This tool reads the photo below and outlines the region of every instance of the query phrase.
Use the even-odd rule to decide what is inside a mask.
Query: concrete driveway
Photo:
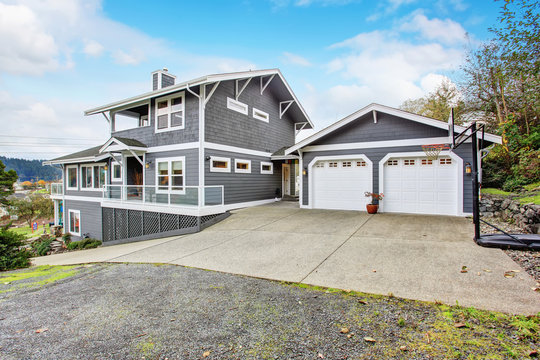
[[[533,291],[536,282],[501,250],[478,247],[472,240],[473,228],[469,219],[453,217],[387,214],[368,215],[364,212],[299,209],[295,203],[280,202],[269,205],[237,210],[227,219],[197,234],[114,246],[37,258],[33,260],[33,264],[73,264],[91,262],[146,262],[167,263],[284,281],[294,282],[380,294],[388,294],[411,299],[434,301],[513,313],[534,314],[540,312],[540,294]],[[510,270],[518,270],[513,278],[505,278],[504,273]],[[467,273],[461,273],[462,266],[467,266]]]

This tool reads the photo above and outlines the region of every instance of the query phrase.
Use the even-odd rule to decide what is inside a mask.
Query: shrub
[[[50,245],[54,239],[55,238],[44,238],[39,240],[32,243],[32,247],[37,256],[45,256],[51,249]]]
[[[24,235],[18,234],[12,231],[7,230],[7,228],[0,228],[0,271],[8,270],[26,267],[30,266],[30,261],[31,253],[25,249],[20,248],[23,246]]]
[[[69,242],[71,243],[67,243],[67,246],[66,244],[68,250],[73,250],[78,249],[78,242]]]
[[[72,235],[68,232],[64,234],[63,234],[62,238],[65,244],[68,245],[71,241],[71,239]]]
[[[68,250],[85,249],[95,248],[101,245],[102,243],[101,241],[94,239],[82,239],[84,240],[69,243],[67,246]]]

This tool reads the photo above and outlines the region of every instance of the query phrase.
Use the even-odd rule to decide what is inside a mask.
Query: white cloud
[[[122,50],[118,50],[113,52],[112,56],[116,63],[122,65],[136,65],[140,63],[140,62],[144,60],[144,55],[139,53],[140,54],[132,53],[128,53]]]
[[[22,5],[7,5],[0,3],[0,70],[16,74],[40,74],[44,72],[57,69],[59,65],[58,60],[59,51],[55,40],[51,34],[46,31],[40,22],[38,17],[29,7]]]
[[[98,57],[102,55],[104,51],[104,47],[99,42],[92,40],[88,41],[87,41],[83,51],[86,54],[93,57]]]
[[[450,19],[445,19],[443,20],[436,18],[430,20],[422,12],[417,12],[410,20],[401,25],[401,30],[404,31],[418,32],[426,39],[439,41],[445,44],[451,44],[462,43],[466,41],[466,31],[460,24]]]
[[[285,62],[289,64],[297,65],[305,67],[308,67],[312,65],[306,58],[302,57],[302,56],[287,52],[283,52],[283,54],[285,58]]]

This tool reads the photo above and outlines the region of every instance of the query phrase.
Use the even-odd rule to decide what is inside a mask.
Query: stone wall
[[[521,205],[519,202],[508,197],[497,196],[493,195],[487,195],[483,194],[480,206],[481,215],[487,217],[495,217],[503,219],[501,220],[512,222],[521,228],[524,233],[539,233],[540,229],[540,205],[528,204]]]

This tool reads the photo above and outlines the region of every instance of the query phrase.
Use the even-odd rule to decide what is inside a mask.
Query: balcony
[[[50,187],[51,195],[52,196],[62,196],[63,194],[63,183],[59,182],[61,183],[51,183],[51,189]]]
[[[102,205],[118,206],[130,209],[140,209],[160,211],[173,211],[177,213],[202,215],[214,213],[223,212],[224,198],[224,188],[222,185],[218,186],[182,186],[180,191],[173,191],[161,190],[159,186],[149,185],[145,186],[139,185],[105,185],[103,188],[103,200]]]

